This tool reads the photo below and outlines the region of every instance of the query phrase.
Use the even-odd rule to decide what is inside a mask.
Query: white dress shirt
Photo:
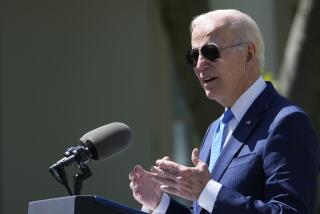
[[[266,84],[261,75],[237,100],[231,107],[231,110],[234,116],[234,118],[229,121],[226,128],[227,132],[227,136],[223,148],[228,143],[233,132],[238,124],[242,118],[254,101],[262,92],[266,88]],[[198,200],[198,204],[204,209],[211,213],[213,209],[215,202],[217,196],[222,186],[223,185],[211,179],[207,184],[201,193]],[[168,208],[171,198],[165,193],[164,193],[160,203],[156,209],[152,214],[165,214]],[[146,211],[143,206],[142,211]]]

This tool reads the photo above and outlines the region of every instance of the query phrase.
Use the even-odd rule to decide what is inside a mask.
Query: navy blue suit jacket
[[[308,117],[303,111],[276,92],[270,82],[250,107],[237,126],[231,138],[222,151],[212,171],[212,178],[223,185],[218,193],[212,213],[218,214],[281,213],[292,213],[311,214],[315,213],[316,207],[317,179],[319,167],[319,146],[314,132]],[[203,142],[200,153],[200,158],[208,163],[210,156],[210,151],[213,131],[219,122],[215,120],[209,128]],[[172,199],[166,213],[190,213],[189,208],[183,206]],[[208,213],[203,208],[200,213]]]

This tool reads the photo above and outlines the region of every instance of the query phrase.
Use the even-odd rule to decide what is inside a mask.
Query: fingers
[[[166,156],[161,159],[163,160],[169,160],[171,159],[167,156]]]
[[[176,184],[175,180],[170,179],[157,176],[153,176],[155,177],[152,177],[152,181],[153,180],[158,183],[158,184],[167,186],[171,186],[171,187],[176,185]]]
[[[132,181],[135,179],[134,176],[133,172],[132,170],[129,174],[129,180]]]
[[[162,159],[156,161],[156,165],[160,168],[164,170],[168,170],[172,172],[176,172],[179,173],[182,168],[182,165],[179,164],[168,160]]]
[[[155,166],[151,166],[149,170],[151,174],[152,173],[156,173],[157,171],[155,168]],[[167,156],[165,156],[161,159],[164,160],[168,160],[169,162],[170,158]]]
[[[182,197],[183,198],[187,200],[193,200],[192,197],[192,192],[189,190],[184,188],[180,189],[175,187],[163,185],[162,186],[161,184],[160,189],[163,191],[167,193]]]
[[[199,157],[199,151],[196,147],[195,149],[193,149],[191,157],[192,163],[195,165],[193,166],[197,166],[200,160]]]
[[[156,173],[156,170],[154,166],[150,167],[149,171],[151,172],[149,173]]]
[[[178,195],[178,193],[176,189],[177,188],[171,187],[169,187],[165,185],[161,185],[160,188],[162,191],[169,193],[169,194]]]
[[[136,165],[133,170],[129,173],[129,180],[132,181],[136,182],[139,178],[140,177],[144,175],[142,174],[146,172],[140,165]]]
[[[171,162],[169,157],[167,156],[165,156],[160,160],[167,161]],[[170,172],[170,171],[174,174],[178,171],[171,169],[166,169],[166,172]],[[154,167],[153,167],[152,168],[153,172],[160,172],[157,170],[156,171]],[[157,169],[161,169],[159,167]],[[157,164],[157,161],[156,162]]]
[[[139,177],[146,171],[139,165],[137,165],[133,168],[135,169],[133,170],[135,174]]]
[[[163,178],[176,179],[176,178],[178,175],[179,174],[175,171],[173,171],[162,169],[156,166],[154,166],[151,168],[152,172],[153,173],[154,173],[158,176]]]
[[[130,182],[130,188],[133,190],[137,189],[136,188],[136,184],[135,186],[134,182]]]
[[[199,150],[196,148],[195,148],[192,153],[191,158],[192,162],[196,168],[202,168],[207,167],[207,164],[200,159],[199,154]]]

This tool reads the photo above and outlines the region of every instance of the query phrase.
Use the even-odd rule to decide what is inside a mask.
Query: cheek
[[[199,77],[199,72],[195,69],[193,69],[193,73],[198,77]]]
[[[199,75],[200,75],[199,72],[197,72],[194,68],[193,72],[197,79],[200,80]]]
[[[243,74],[245,70],[245,62],[242,56],[239,56],[235,57],[230,57],[230,59],[225,63],[227,67],[226,69],[229,71],[232,76],[234,75],[238,76],[239,75],[243,75]]]
[[[244,70],[242,69],[241,69],[240,65],[238,65],[231,63],[233,64],[227,64],[229,65],[222,69],[222,77],[223,81],[228,88],[233,88],[237,86],[242,80],[245,76]]]

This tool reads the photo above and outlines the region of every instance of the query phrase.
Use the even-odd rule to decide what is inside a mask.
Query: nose
[[[210,61],[204,57],[203,58],[202,54],[199,54],[199,55],[196,66],[195,65],[195,69],[200,70],[208,68],[210,65]]]

